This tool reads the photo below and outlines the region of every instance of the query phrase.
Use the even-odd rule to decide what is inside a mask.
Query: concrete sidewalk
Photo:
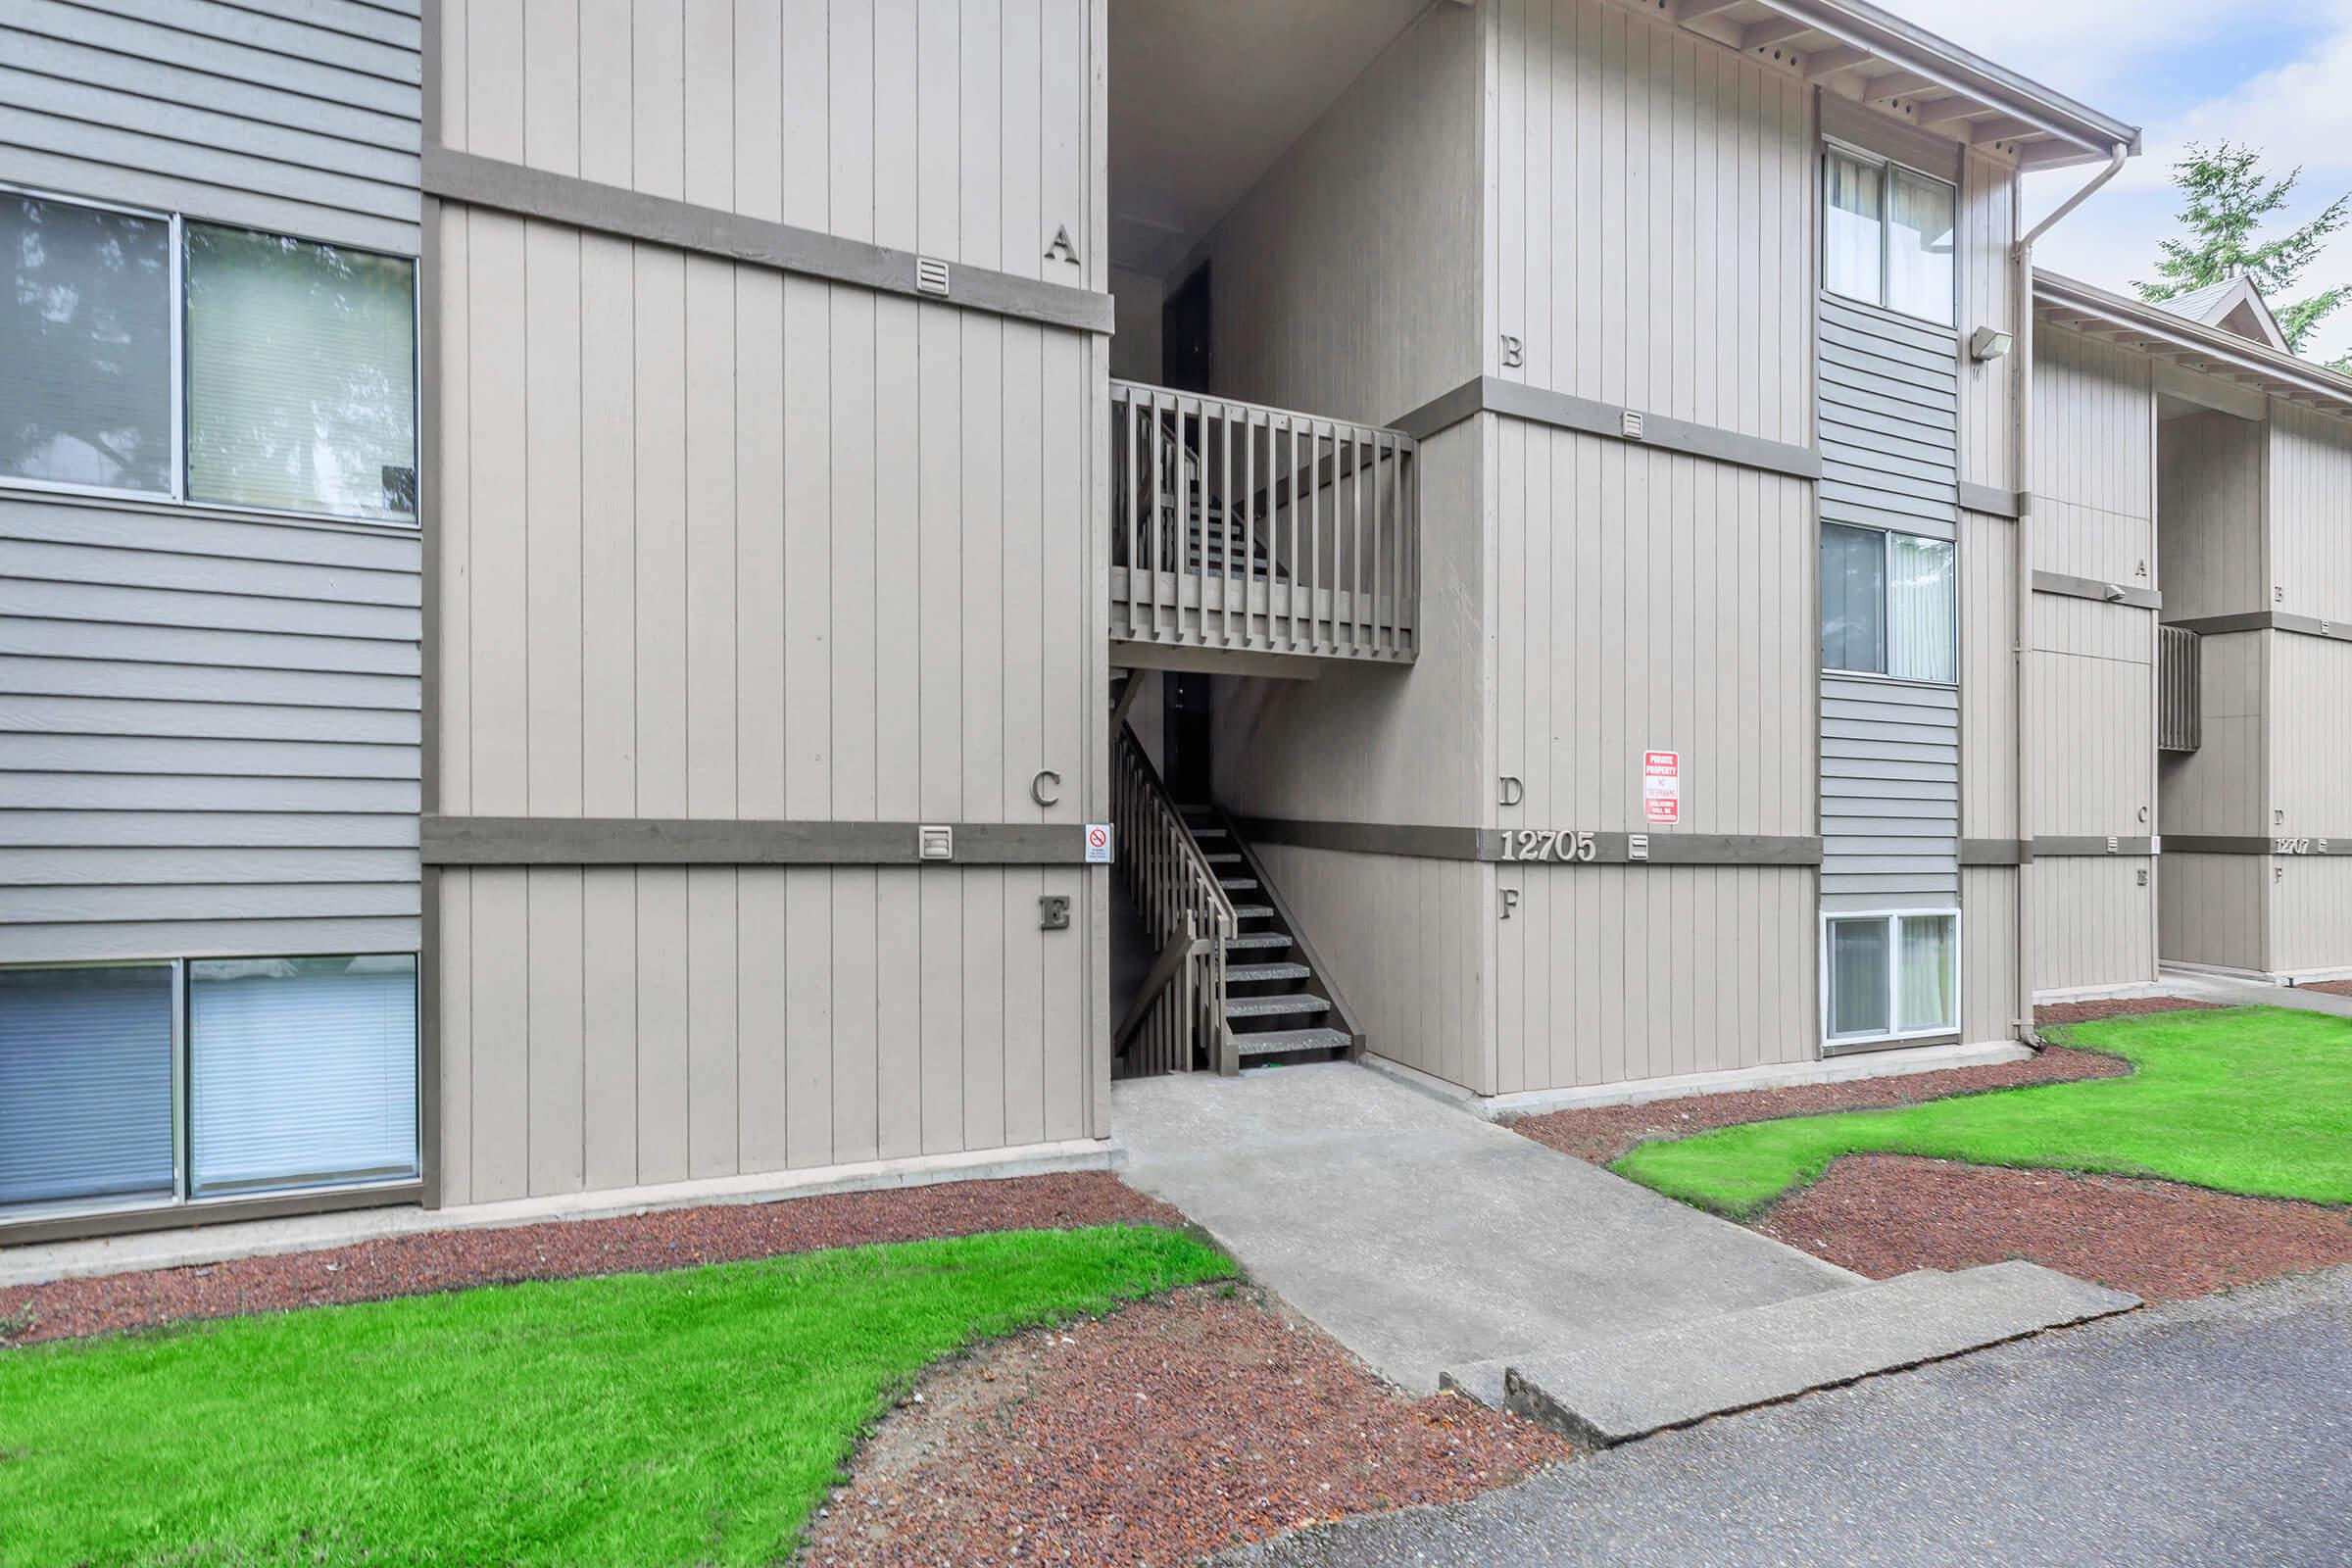
[[[2226,1005],[2268,1005],[2352,1017],[2352,999],[2303,988],[2276,985],[2258,980],[2168,965],[2161,969],[2161,983],[2151,991]]]
[[[1186,1073],[1114,1086],[1114,1124],[1130,1154],[1125,1180],[1192,1215],[1250,1271],[1400,1387],[1430,1392],[1445,1368],[1543,1349],[1558,1351],[1747,1307],[1863,1284],[1860,1277],[1647,1191],[1352,1063],[1255,1070],[1235,1079]]]

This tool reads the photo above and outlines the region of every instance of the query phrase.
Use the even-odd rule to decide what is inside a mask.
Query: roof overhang
[[[2229,383],[2308,406],[2335,416],[2352,417],[2352,378],[2256,342],[2231,329],[2198,322],[2150,305],[2057,274],[2035,270],[2034,297],[2037,314],[2051,322]]]
[[[2141,129],[2102,114],[1860,0],[1661,0],[1665,15],[1685,29],[1788,68],[1802,77],[1935,135],[2013,156],[2024,169],[2045,169],[2107,161],[2119,144],[2132,154],[2141,151]]]

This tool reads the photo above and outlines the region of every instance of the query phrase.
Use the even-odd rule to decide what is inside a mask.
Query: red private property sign
[[[1644,753],[1642,794],[1644,820],[1653,825],[1679,825],[1681,805],[1681,769],[1679,753],[1670,751],[1650,751]]]

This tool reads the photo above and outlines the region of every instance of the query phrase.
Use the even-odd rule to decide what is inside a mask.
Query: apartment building
[[[2332,630],[2327,452],[2352,435],[2352,383],[2243,337],[2244,299],[2208,323],[2033,275],[2020,172],[2075,168],[2087,188],[2138,147],[2137,130],[1854,0],[0,0],[0,226],[17,286],[0,310],[0,1242],[364,1204],[463,1205],[817,1171],[901,1180],[961,1155],[1107,1159],[1114,1078],[1372,1054],[1488,1095],[2018,1036],[2035,993],[2144,983],[2162,956],[2277,973],[2352,965],[2342,894],[2268,834],[2326,832]]]

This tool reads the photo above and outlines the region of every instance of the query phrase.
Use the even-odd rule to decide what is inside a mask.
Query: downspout
[[[2112,145],[2106,165],[2096,175],[2017,241],[2012,250],[2015,373],[2013,466],[2018,512],[2013,534],[2016,625],[2012,651],[2014,678],[2015,824],[2020,850],[2016,892],[2018,1039],[2038,1049],[2041,1044],[2035,1026],[2031,907],[2027,885],[2033,864],[2031,792],[2028,785],[2029,728],[2027,720],[2033,602],[2031,547],[2034,506],[2032,490],[2033,372],[2034,350],[2033,288],[2033,247],[2039,238],[2117,175],[2131,152],[2126,143]]]

